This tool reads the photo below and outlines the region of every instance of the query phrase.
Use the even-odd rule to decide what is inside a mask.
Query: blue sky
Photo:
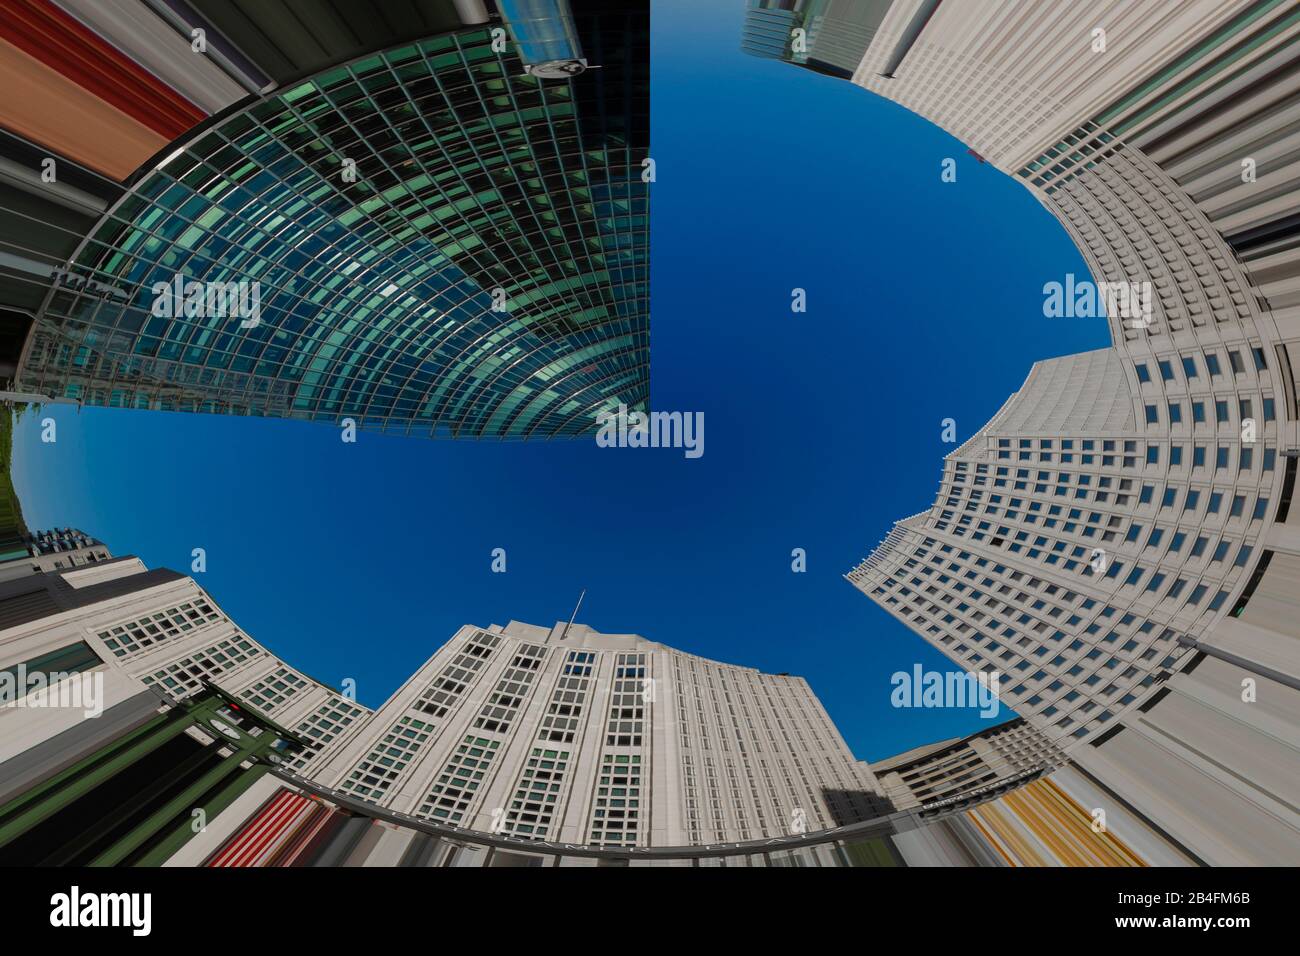
[[[990,417],[1039,359],[1108,345],[1104,319],[1045,319],[1042,284],[1088,271],[1062,229],[1026,191],[929,123],[848,83],[738,53],[743,2],[656,0],[653,7],[652,406],[705,414],[705,455],[694,461],[671,449],[600,449],[590,440],[543,443],[442,442],[365,434],[347,445],[330,426],[284,421],[46,406],[58,423],[57,443],[39,441],[38,416],[26,415],[15,439],[14,474],[31,527],[78,526],[148,564],[188,571],[193,547],[207,550],[207,572],[196,577],[241,627],[287,661],[328,684],[354,678],[362,701],[376,707],[463,623],[550,622],[567,618],[582,587],[588,589],[580,620],[604,632],[632,632],[709,658],[806,676],[859,758],[874,759],[988,725],[973,711],[894,709],[889,675],[914,666],[947,670],[948,661],[841,579],[899,519],[931,505],[945,453],[940,422],[952,416],[962,442]],[[791,289],[807,290],[807,313],[791,313]],[[939,180],[944,157],[957,159],[957,182]],[[506,549],[507,573],[491,573],[492,549]],[[791,572],[793,548],[807,551],[807,573]]]

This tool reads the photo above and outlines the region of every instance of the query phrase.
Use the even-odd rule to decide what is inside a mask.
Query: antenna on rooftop
[[[572,614],[561,635],[560,640],[564,640],[570,627],[573,623],[580,608],[585,594],[585,587],[581,592]]]

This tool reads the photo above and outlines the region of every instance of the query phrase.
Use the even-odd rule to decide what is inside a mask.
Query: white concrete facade
[[[1291,511],[1299,414],[1293,358],[1300,346],[1300,245],[1294,240],[1300,175],[1295,128],[1300,18],[1293,3],[1266,0],[1071,3],[895,1],[852,79],[952,132],[987,161],[1022,181],[1075,240],[1097,281],[1149,288],[1150,316],[1110,314],[1112,348],[1039,363],[995,418],[947,458],[935,506],[898,524],[875,552],[847,576],[852,583],[964,668],[1003,673],[1003,697],[1029,724],[1178,840],[1212,863],[1295,863],[1300,860],[1300,645],[1295,583],[1300,577],[1300,515]],[[909,40],[909,29],[928,8],[925,26]]]
[[[879,793],[870,771],[858,764],[803,678],[770,675],[685,654],[635,635],[604,635],[579,624],[547,628],[513,622],[504,627],[464,627],[377,712],[368,732],[315,764],[308,773],[320,783],[424,819],[517,836],[598,845],[695,845],[787,834],[801,826],[810,831],[867,818]]]
[[[185,698],[210,681],[306,740],[311,748],[290,761],[287,768],[335,790],[423,819],[478,830],[604,846],[707,844],[818,830],[867,818],[882,807],[871,770],[857,763],[804,679],[709,661],[633,635],[603,635],[581,625],[463,627],[376,712],[301,673],[241,630],[192,579],[168,571],[151,572],[136,558],[126,558],[28,576],[0,596],[0,670],[84,643],[103,662],[90,669],[105,676],[105,710],[154,689],[172,698]],[[0,762],[23,753],[84,721],[81,710],[0,708]]]

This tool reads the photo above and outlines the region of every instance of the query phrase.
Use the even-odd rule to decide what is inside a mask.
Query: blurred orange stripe
[[[87,91],[7,41],[0,39],[0,88],[8,91],[0,101],[0,125],[35,143],[50,149],[122,182],[143,163],[168,144],[160,135]]]

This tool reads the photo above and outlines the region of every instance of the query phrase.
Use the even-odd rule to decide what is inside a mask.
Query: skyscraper
[[[1293,597],[1300,551],[1290,527],[1298,448],[1296,383],[1290,351],[1300,343],[1295,172],[1288,158],[1300,11],[1276,0],[1108,6],[894,0],[850,79],[938,124],[969,145],[977,156],[1023,182],[1077,242],[1093,277],[1043,276],[1046,314],[1106,314],[1114,345],[1105,350],[1040,362],[995,417],[948,456],[935,506],[898,524],[848,580],[965,669],[1002,673],[1002,698],[1078,766],[1090,769],[1139,810],[1210,862],[1293,862],[1300,854],[1300,818],[1292,801],[1300,787],[1300,671]]]
[[[123,746],[122,734],[189,700],[229,723],[242,712],[272,728],[286,743],[258,765],[293,774],[292,781],[416,821],[527,841],[554,841],[597,847],[695,846],[796,836],[867,821],[891,811],[866,764],[857,763],[804,679],[709,661],[633,635],[602,635],[580,624],[463,627],[375,712],[281,660],[232,622],[192,579],[166,570],[149,570],[136,558],[113,558],[97,543],[94,563],[29,568],[23,577],[0,580],[0,665],[5,691],[0,758],[11,808],[0,794],[0,841],[23,838],[26,826],[3,827],[6,814],[28,804],[61,767],[85,765],[87,788],[109,782],[90,772],[106,749]],[[143,846],[179,845],[140,819],[115,852],[124,859]],[[77,688],[94,678],[93,699],[59,707],[28,695],[48,688]],[[256,775],[233,778],[214,805],[225,808],[258,779]],[[54,789],[44,797],[62,808],[89,791]],[[159,809],[165,804],[166,774],[156,766]]]
[[[321,784],[421,818],[491,832],[601,846],[703,844],[806,832],[864,820],[885,808],[869,770],[856,762],[805,680],[705,660],[632,635],[603,635],[581,625],[544,627],[513,623],[501,628],[463,628],[376,713],[366,732],[316,758],[308,773]]]
[[[22,281],[10,312],[12,392],[22,396],[119,407],[355,421],[357,427],[451,437],[550,437],[594,432],[598,410],[620,405],[643,410],[648,397],[648,182],[648,10],[645,3],[551,0],[512,22],[513,5],[424,1],[415,20],[303,58],[291,4],[271,3],[254,26],[209,3],[191,23],[134,3],[117,18],[89,9],[81,20],[37,3],[16,38],[65,98],[63,117],[95,112],[105,101],[153,117],[172,106],[170,125],[125,140],[151,143],[106,158],[75,132],[34,123],[19,104],[0,116],[20,166],[52,153],[69,175],[9,187],[12,234],[33,219],[50,227],[19,244],[24,254],[0,261]],[[163,54],[118,20],[140,16],[163,34],[207,29],[214,46],[165,84],[141,64]],[[88,58],[109,58],[125,79],[121,90],[76,84],[75,61],[53,55],[42,38],[54,31]],[[208,115],[188,99],[214,64],[256,89]]]

